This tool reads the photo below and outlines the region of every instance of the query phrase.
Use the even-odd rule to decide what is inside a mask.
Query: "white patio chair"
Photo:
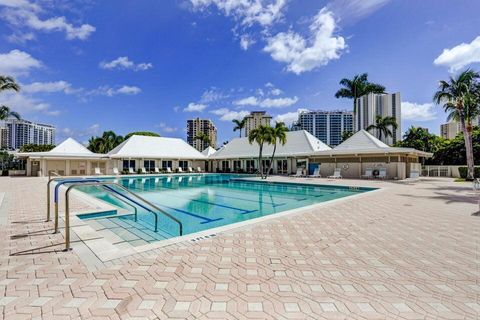
[[[155,167],[154,169],[154,173],[160,173],[160,171],[158,167]]]
[[[373,178],[373,169],[368,168],[368,169],[365,170],[365,174],[360,177],[363,178],[369,179]]]
[[[141,173],[143,174],[147,174],[148,173],[144,167],[141,168]]]
[[[119,168],[115,167],[113,169],[113,174],[115,175],[119,175],[120,174],[118,169]]]
[[[292,175],[292,177],[301,177],[305,176],[303,174],[303,168],[297,168],[296,174]]]
[[[95,175],[102,175],[102,173],[99,167],[96,167],[94,170]]]
[[[319,178],[321,177],[320,172],[320,167],[316,167],[318,168],[315,168],[313,174],[308,176],[310,178]]]
[[[133,168],[131,167],[129,167],[128,173],[131,174],[135,174],[135,172]]]
[[[197,167],[197,172],[201,173],[202,171],[201,167]]]
[[[328,178],[338,179],[342,179],[343,178],[341,174],[341,170],[340,168],[336,168],[333,175],[329,176]]]
[[[170,167],[166,167],[168,168],[166,169],[167,173],[173,173],[171,168]]]
[[[381,179],[386,179],[387,177],[387,173],[385,168],[381,168],[380,170],[379,168],[379,173],[378,178]]]
[[[179,173],[183,173],[183,169],[180,167],[179,166],[178,171]]]
[[[193,167],[188,167],[188,171],[189,173],[193,173],[194,172],[192,168]]]

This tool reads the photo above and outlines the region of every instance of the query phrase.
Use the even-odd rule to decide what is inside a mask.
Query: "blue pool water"
[[[188,175],[129,177],[113,178],[104,180],[117,182],[181,221],[183,225],[183,234],[192,233],[293,209],[374,190],[373,188],[351,188],[342,186],[320,185],[311,185],[292,183],[277,183],[247,180],[248,176],[242,175],[207,174],[203,175]],[[179,236],[179,225],[159,213],[159,229],[157,233],[153,232],[154,215],[139,207],[137,219],[132,215],[104,218],[104,214],[97,217],[91,214],[81,218],[85,219],[98,218],[97,221],[111,227],[136,228],[136,233],[146,234],[141,239],[150,241]],[[131,206],[127,206],[109,193],[97,187],[79,187],[80,190],[109,203],[133,212]]]

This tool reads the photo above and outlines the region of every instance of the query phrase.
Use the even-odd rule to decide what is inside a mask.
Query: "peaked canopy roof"
[[[307,156],[317,151],[331,150],[331,148],[305,130],[301,130],[299,131],[291,131],[286,133],[287,136],[287,140],[285,145],[278,143],[275,155],[279,157],[285,156]],[[235,138],[208,158],[213,159],[249,158],[254,158],[258,157],[259,147],[257,143],[249,143],[248,138],[244,137],[245,138]],[[268,144],[264,144],[263,151],[263,157],[271,156],[273,150],[273,146]]]
[[[433,154],[411,148],[407,148],[391,147],[378,139],[365,130],[360,130],[330,151],[325,151],[315,152],[315,155],[326,155],[330,156],[341,155],[352,155],[356,156],[360,154],[368,154],[391,155],[393,154],[412,155],[424,157],[431,157]]]
[[[161,158],[170,159],[207,159],[204,155],[191,146],[183,140],[178,138],[155,137],[147,136],[134,135],[106,154],[111,158],[144,158],[163,159]]]
[[[217,150],[210,146],[208,147],[204,150],[201,152],[204,156],[208,157],[214,154]]]
[[[18,153],[17,155],[21,157],[51,158],[102,158],[106,155],[93,153],[84,146],[72,138],[68,138],[51,150],[46,152],[28,152]]]

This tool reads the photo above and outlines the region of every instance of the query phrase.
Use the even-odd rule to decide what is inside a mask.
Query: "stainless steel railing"
[[[87,182],[83,183],[73,183],[68,186],[65,195],[65,250],[70,250],[70,205],[69,194],[72,189],[78,186],[98,186],[103,188],[103,189],[111,192],[117,196],[122,197],[146,210],[154,215],[155,219],[155,232],[158,232],[158,213],[160,213],[178,224],[179,228],[179,234],[183,236],[183,224],[176,218],[171,215],[145,199],[132,192],[126,188],[114,182]],[[116,187],[136,199],[131,199],[129,196],[125,195],[111,187],[112,186]],[[150,209],[146,206],[138,202],[140,201],[151,207]],[[56,211],[56,219],[58,222],[58,211]],[[57,224],[55,232],[58,232],[58,224]]]

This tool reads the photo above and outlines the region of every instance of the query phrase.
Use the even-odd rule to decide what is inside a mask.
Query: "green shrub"
[[[458,168],[459,172],[461,178],[466,179],[468,171],[468,168],[466,167],[460,167]],[[475,167],[474,170],[474,176],[476,177],[480,177],[480,167]]]

